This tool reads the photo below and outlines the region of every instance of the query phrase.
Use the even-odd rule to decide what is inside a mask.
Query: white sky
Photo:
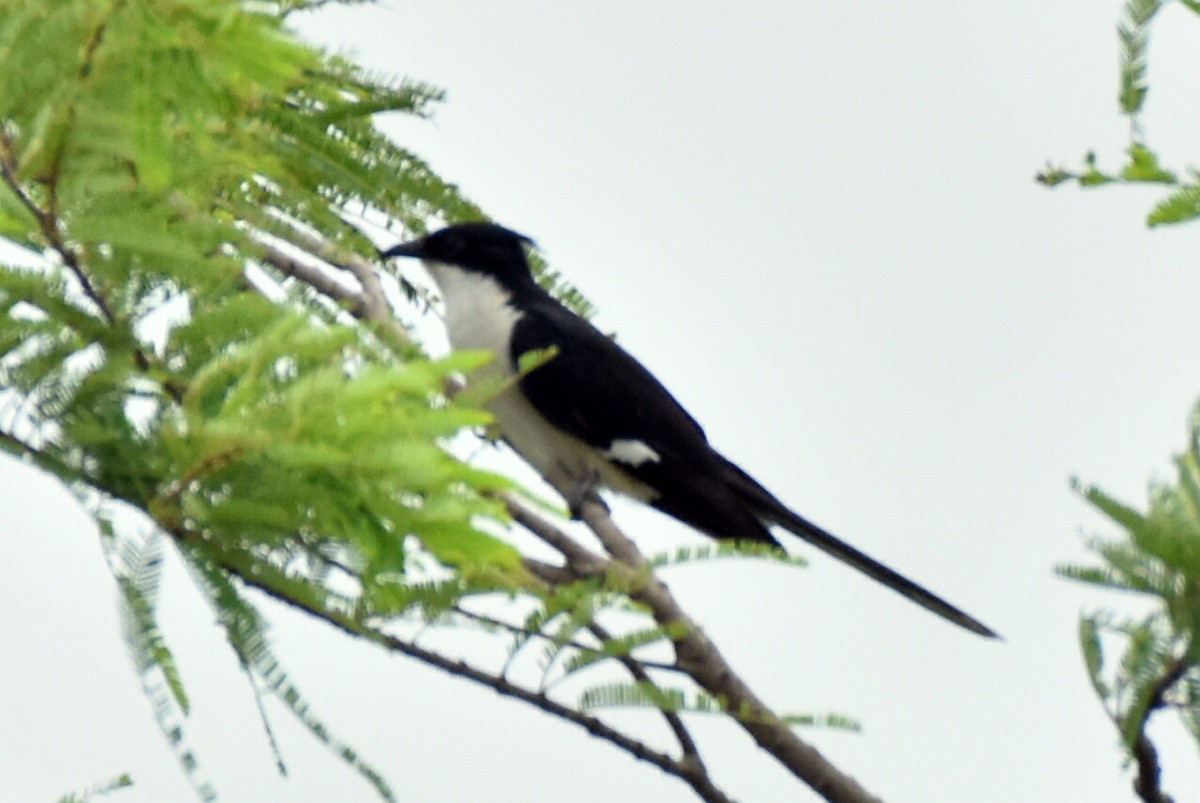
[[[1126,127],[1115,111],[1118,3],[899,3],[419,3],[395,1],[383,7],[328,11],[303,30],[381,71],[432,81],[450,92],[434,123],[390,122],[396,133],[501,222],[537,238],[547,257],[600,307],[599,323],[653,369],[706,427],[713,442],[801,512],[952,600],[1006,635],[993,644],[961,632],[824,558],[805,571],[729,561],[670,572],[669,583],[756,689],[780,710],[848,712],[866,725],[863,733],[807,732],[804,736],[883,799],[916,803],[1132,800],[1115,736],[1085,678],[1075,638],[1079,610],[1128,602],[1055,579],[1051,566],[1084,558],[1080,534],[1112,531],[1067,488],[1073,474],[1141,505],[1147,480],[1171,476],[1169,456],[1183,447],[1200,369],[1194,227],[1149,233],[1141,223],[1157,192],[1125,189],[1046,192],[1031,179],[1048,158],[1074,164],[1089,147],[1115,165]],[[3,628],[0,632],[0,787],[11,801],[44,801],[127,770],[138,786],[112,798],[127,803],[189,800],[189,791],[154,724],[120,640],[113,587],[92,529],[64,490],[10,460],[0,460]],[[349,640],[268,604],[278,651],[319,715],[391,780],[402,801],[694,800],[686,786],[538,712]],[[245,681],[188,579],[173,563],[161,617],[194,703],[188,730],[205,774],[228,801],[373,801],[367,786],[269,706],[291,777],[277,777]],[[1174,166],[1192,154],[1200,89],[1193,83],[1196,21],[1172,6],[1151,42],[1150,140]],[[815,800],[734,726],[711,719],[695,726],[717,783],[743,801]],[[1157,727],[1168,789],[1182,801],[1200,786],[1195,747],[1174,727]],[[651,550],[698,538],[652,514],[621,506],[617,518]],[[669,745],[650,713],[620,712],[611,721]]]

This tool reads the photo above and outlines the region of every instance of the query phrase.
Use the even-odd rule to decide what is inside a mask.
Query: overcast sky
[[[598,305],[600,324],[650,367],[705,426],[713,443],[801,512],[945,596],[1004,634],[1003,644],[967,635],[825,558],[803,571],[741,561],[670,571],[668,582],[755,689],[781,711],[844,712],[864,722],[862,733],[804,732],[805,737],[884,800],[916,803],[1133,800],[1115,737],[1085,677],[1075,635],[1080,610],[1133,603],[1056,579],[1053,565],[1085,559],[1081,535],[1114,532],[1068,489],[1074,475],[1141,506],[1148,480],[1172,477],[1170,456],[1183,448],[1200,375],[1196,227],[1148,232],[1142,222],[1157,193],[1141,189],[1043,190],[1032,179],[1049,158],[1074,165],[1089,148],[1115,166],[1127,131],[1116,109],[1118,3],[1010,3],[400,2],[331,11],[298,23],[306,35],[383,72],[427,80],[449,91],[433,122],[388,121],[384,124],[502,223],[535,237],[547,258]],[[0,663],[0,787],[11,801],[44,801],[127,770],[138,784],[114,802],[188,801],[189,790],[156,728],[120,638],[113,588],[93,530],[65,490],[3,458]],[[692,800],[686,786],[555,720],[268,606],[277,650],[317,712],[412,801]],[[172,562],[160,617],[194,702],[187,728],[205,773],[227,801],[370,801],[370,789],[268,704],[290,777],[277,776],[245,680],[185,573]],[[1169,7],[1151,41],[1151,98],[1144,128],[1173,167],[1192,157],[1200,96],[1194,77],[1198,25],[1182,8]],[[816,800],[736,728],[712,718],[695,726],[717,783],[742,801]],[[1151,730],[1163,751],[1165,786],[1183,801],[1200,786],[1195,748],[1175,725]],[[654,514],[619,505],[616,516],[651,551],[700,538]],[[669,743],[649,713],[621,712],[611,719],[666,748]]]

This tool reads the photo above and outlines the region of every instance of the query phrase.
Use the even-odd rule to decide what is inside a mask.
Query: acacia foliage
[[[1161,185],[1171,190],[1147,215],[1147,224],[1151,227],[1189,222],[1200,218],[1200,175],[1194,170],[1173,169],[1164,165],[1164,160],[1150,142],[1140,117],[1150,96],[1148,56],[1150,33],[1155,24],[1161,24],[1162,13],[1168,6],[1177,5],[1189,16],[1186,22],[1195,24],[1200,13],[1200,3],[1195,0],[1126,0],[1117,30],[1119,46],[1119,76],[1117,100],[1120,112],[1127,120],[1129,133],[1125,162],[1119,169],[1104,169],[1094,150],[1085,154],[1082,169],[1073,170],[1053,164],[1037,176],[1038,181],[1050,187],[1071,183],[1086,188],[1115,184],[1140,184]]]
[[[1200,743],[1200,419],[1196,420],[1188,449],[1176,459],[1178,479],[1153,486],[1146,513],[1118,501],[1094,485],[1082,489],[1086,499],[1123,530],[1122,538],[1091,538],[1087,545],[1101,560],[1100,565],[1068,565],[1058,569],[1063,576],[1101,587],[1131,592],[1148,597],[1154,603],[1149,613],[1137,616],[1106,610],[1085,613],[1080,620],[1080,641],[1090,681],[1133,759],[1138,759],[1150,715],[1163,708],[1175,711],[1194,738]],[[1111,656],[1115,643],[1124,646],[1119,659],[1114,662]]]
[[[285,27],[288,15],[328,0],[56,0],[47,3],[0,1],[0,449],[64,481],[93,518],[122,599],[124,631],[155,717],[201,799],[216,797],[185,737],[192,697],[155,614],[163,563],[172,552],[185,563],[259,698],[269,694],[390,801],[388,781],[320,720],[272,651],[252,588],[352,635],[533,706],[683,780],[705,801],[728,801],[710,776],[680,712],[722,713],[741,725],[801,780],[836,800],[871,800],[863,788],[794,736],[793,725],[857,728],[842,715],[776,715],[746,686],[653,575],[652,566],[599,509],[587,522],[608,556],[584,548],[517,498],[510,481],[455,459],[446,442],[490,422],[476,404],[498,387],[475,387],[450,399],[444,388],[490,355],[466,353],[430,360],[389,304],[369,230],[378,224],[420,234],[429,222],[479,219],[483,214],[417,156],[378,133],[373,118],[388,113],[424,116],[441,93],[426,85],[368,75],[353,63],[302,44]],[[508,641],[507,661],[485,670],[398,636],[399,625],[463,627]],[[676,739],[678,756],[656,749],[593,713],[614,706],[656,708]],[[524,556],[498,533],[511,517],[563,560],[556,564]],[[598,682],[568,703],[558,686],[602,665],[629,676],[626,683]],[[587,301],[535,258],[540,280],[585,315]],[[542,647],[534,681],[515,676],[530,644]],[[672,564],[728,556],[725,546],[677,553]],[[672,641],[676,659],[651,661],[645,653]],[[762,547],[737,553],[797,564]],[[394,303],[409,287],[392,285]]]
[[[280,269],[281,253],[332,281],[354,284],[342,267],[376,257],[375,246],[345,217],[366,209],[409,231],[422,231],[428,220],[478,218],[480,211],[413,154],[379,134],[371,117],[383,113],[424,115],[441,94],[420,82],[379,80],[347,61],[300,43],[286,28],[286,13],[296,6],[216,0],[58,0],[0,3],[0,234],[7,241],[0,258],[0,448],[66,482],[94,518],[125,605],[126,633],[160,722],[203,799],[213,796],[181,734],[191,702],[154,615],[163,535],[184,560],[258,689],[276,694],[312,731],[390,797],[386,783],[321,724],[270,653],[262,618],[243,592],[242,577],[294,603],[368,623],[452,603],[465,595],[528,587],[519,552],[483,529],[505,515],[491,494],[509,483],[452,458],[443,439],[488,421],[485,414],[442,393],[448,377],[479,363],[482,354],[429,360],[401,326],[369,326]],[[410,579],[433,566],[440,572],[439,595],[424,594]]]
[[[1196,406],[1187,449],[1176,458],[1177,480],[1153,484],[1145,513],[1119,501],[1096,486],[1078,486],[1086,499],[1122,530],[1120,538],[1089,538],[1088,545],[1099,563],[1061,566],[1059,574],[1082,583],[1139,594],[1152,600],[1150,612],[1140,616],[1105,608],[1082,614],[1079,627],[1080,645],[1089,679],[1106,712],[1118,730],[1123,749],[1136,766],[1134,789],[1140,799],[1155,803],[1170,800],[1160,787],[1161,775],[1157,752],[1146,731],[1155,712],[1174,711],[1200,747],[1200,405]],[[1127,0],[1118,26],[1119,58],[1118,106],[1130,124],[1126,163],[1119,171],[1103,171],[1095,154],[1089,151],[1079,172],[1052,166],[1036,178],[1051,187],[1072,181],[1084,189],[1119,184],[1157,184],[1172,188],[1170,194],[1156,204],[1146,219],[1149,226],[1189,223],[1200,218],[1200,173],[1166,169],[1143,128],[1140,116],[1150,96],[1148,57],[1151,26],[1162,23],[1162,12],[1170,3],[1163,0]],[[1195,0],[1180,0],[1180,18],[1194,24],[1200,8]]]

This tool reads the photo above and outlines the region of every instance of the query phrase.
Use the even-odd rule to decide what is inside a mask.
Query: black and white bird
[[[597,484],[641,501],[716,539],[737,539],[778,544],[769,527],[779,526],[936,614],[979,635],[996,637],[993,631],[963,611],[795,513],[739,467],[722,456],[709,443],[702,428],[646,368],[611,339],[556,300],[534,280],[526,255],[531,239],[495,224],[482,222],[453,225],[383,252],[384,257],[409,257],[421,260],[442,292],[449,343],[455,349],[483,349],[497,356],[482,372],[509,377],[517,375],[521,355],[551,349],[551,358],[524,374],[488,404],[502,437],[567,499]]]

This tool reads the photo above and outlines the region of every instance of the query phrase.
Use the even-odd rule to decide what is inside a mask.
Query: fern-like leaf
[[[95,798],[107,796],[112,793],[133,786],[133,780],[129,774],[123,774],[108,780],[91,785],[87,789],[77,792],[69,793],[58,799],[57,803],[91,803]]]
[[[1143,106],[1148,89],[1145,78],[1147,67],[1146,53],[1148,26],[1161,6],[1160,0],[1127,0],[1124,12],[1125,19],[1118,25],[1118,36],[1121,47],[1120,107],[1125,114],[1132,116],[1137,114]]]
[[[359,756],[354,748],[335,737],[324,723],[313,711],[270,648],[266,632],[266,624],[255,607],[245,599],[231,580],[217,565],[207,560],[199,559],[192,562],[196,578],[224,627],[229,640],[244,667],[258,676],[273,696],[284,704],[292,714],[310,733],[372,785],[381,798],[392,803],[395,798],[390,786],[379,772]]]
[[[1086,668],[1091,682],[1102,703],[1106,703],[1111,693],[1110,689],[1103,679],[1104,665],[1103,645],[1100,636],[1100,629],[1096,617],[1085,616],[1080,618],[1079,631],[1079,637]]]
[[[174,700],[185,717],[190,711],[190,702],[173,655],[167,645],[156,618],[155,611],[163,561],[160,539],[152,532],[143,540],[127,537],[121,541],[120,558],[125,567],[117,578],[121,596],[123,617],[125,624],[125,636],[139,673],[143,675],[154,670],[161,671]]]
[[[565,674],[569,675],[608,659],[618,657],[630,656],[636,649],[668,640],[673,640],[684,635],[688,628],[677,623],[671,627],[653,627],[641,629],[604,640],[596,651],[579,651],[564,661],[563,668]]]
[[[743,722],[761,721],[759,717],[749,711],[733,711],[722,701],[702,691],[697,690],[690,693],[682,689],[674,687],[661,687],[651,682],[607,684],[590,688],[581,693],[579,704],[582,710],[594,710],[602,708],[652,708],[656,710],[678,713],[720,714],[729,715]],[[861,729],[860,723],[848,716],[837,714],[814,715],[810,714],[787,714],[779,716],[780,720],[790,725],[805,727],[826,727],[857,731]]]
[[[746,541],[723,540],[713,543],[680,546],[670,553],[662,553],[649,558],[649,562],[655,569],[665,567],[726,558],[758,558],[799,567],[807,566],[807,560],[799,555],[789,555],[777,546],[760,542]]]
[[[1148,225],[1152,227],[1163,225],[1187,222],[1200,217],[1200,187],[1188,186],[1177,190],[1165,199],[1159,202],[1150,213],[1147,219]]]

